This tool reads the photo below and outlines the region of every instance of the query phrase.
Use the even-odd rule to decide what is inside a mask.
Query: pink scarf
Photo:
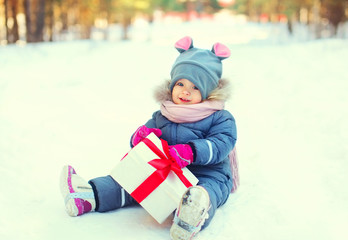
[[[205,118],[217,111],[224,109],[224,101],[205,101],[201,103],[196,104],[184,105],[180,105],[176,104],[171,101],[164,101],[161,105],[161,113],[167,118],[171,121],[177,123],[189,123],[196,122]]]
[[[161,113],[168,119],[173,122],[178,123],[189,123],[196,122],[205,118],[217,111],[224,109],[224,101],[205,101],[201,103],[188,105],[180,105],[176,104],[171,101],[164,101],[161,105]],[[238,163],[236,152],[236,147],[230,152],[229,156],[232,174],[233,174],[233,187],[231,193],[235,192],[240,184],[239,178]]]

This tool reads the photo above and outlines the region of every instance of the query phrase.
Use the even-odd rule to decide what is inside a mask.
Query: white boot
[[[65,208],[67,213],[71,216],[78,216],[91,211],[94,211],[96,204],[94,195],[93,190],[90,184],[82,178],[76,174],[75,169],[68,165],[63,167],[60,178],[60,187],[61,193],[65,201]]]
[[[193,238],[200,230],[206,219],[209,217],[208,212],[210,205],[209,195],[207,191],[203,187],[199,186],[195,186],[188,189],[185,193],[182,198],[179,206],[175,213],[174,220],[173,224],[170,230],[170,235],[172,240],[188,240]]]

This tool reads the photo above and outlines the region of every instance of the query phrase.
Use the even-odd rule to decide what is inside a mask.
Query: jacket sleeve
[[[158,128],[156,124],[157,114],[158,116],[159,111],[155,111],[157,112],[154,112],[151,119],[149,119],[145,125],[146,127],[151,128]]]
[[[235,145],[237,137],[236,127],[235,120],[231,114],[227,111],[223,110],[218,112],[214,118],[211,126],[207,133],[205,138],[196,140],[190,141],[190,144],[194,146],[195,157],[193,165],[211,165],[219,163],[225,160],[228,155],[232,150]]]

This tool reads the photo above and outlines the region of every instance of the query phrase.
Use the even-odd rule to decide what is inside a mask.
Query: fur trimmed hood
[[[205,101],[214,100],[223,101],[227,101],[231,95],[230,90],[230,83],[228,80],[224,79],[220,79],[218,85],[218,87],[216,88],[210,93]],[[166,81],[155,89],[155,93],[154,94],[155,100],[161,103],[161,102],[168,101],[172,101],[170,87],[171,80],[166,80]]]

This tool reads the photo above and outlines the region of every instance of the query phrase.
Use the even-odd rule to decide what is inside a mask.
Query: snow
[[[348,42],[344,39],[328,39],[313,41],[287,36],[284,26],[250,24],[237,21],[227,23],[218,19],[212,22],[198,21],[183,23],[156,23],[146,31],[135,26],[131,32],[133,40],[129,42],[92,40],[34,44],[19,46],[0,46],[0,178],[1,194],[0,239],[118,239],[169,239],[170,218],[160,226],[141,207],[132,207],[105,213],[90,213],[73,219],[65,213],[63,200],[59,191],[59,175],[63,164],[71,164],[86,180],[108,174],[116,163],[129,149],[129,137],[139,125],[144,124],[159,107],[153,98],[153,89],[167,79],[172,64],[178,53],[173,47],[174,42],[184,35],[192,35],[195,46],[209,48],[216,40],[225,43],[231,48],[232,56],[224,62],[224,76],[233,82],[233,94],[226,107],[236,117],[239,137],[237,144],[241,179],[241,186],[218,211],[210,226],[199,234],[198,239],[281,240],[306,239],[348,239],[348,191],[344,184],[348,181],[348,140],[347,79]]]

